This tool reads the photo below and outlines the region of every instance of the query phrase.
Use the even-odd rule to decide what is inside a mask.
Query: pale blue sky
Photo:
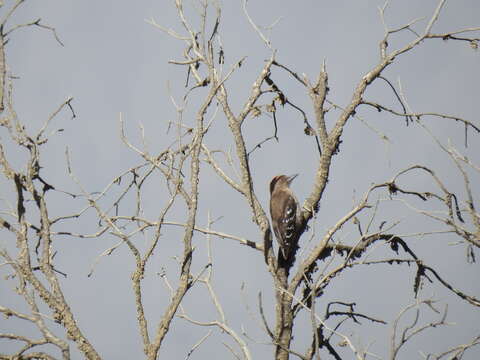
[[[64,128],[45,145],[42,161],[45,180],[66,191],[80,192],[66,172],[65,150],[68,145],[75,174],[88,192],[100,191],[117,175],[142,161],[120,142],[118,121],[121,112],[131,141],[141,147],[139,123],[144,125],[150,153],[158,153],[172,141],[174,134],[165,134],[169,122],[177,117],[167,88],[179,102],[184,93],[185,68],[166,63],[171,59],[182,60],[183,42],[172,39],[145,21],[152,18],[158,23],[182,32],[172,0],[122,1],[85,1],[31,0],[22,5],[10,21],[10,26],[37,19],[55,28],[65,47],[60,46],[49,31],[36,28],[20,29],[13,34],[5,50],[9,71],[19,79],[13,80],[15,110],[31,133],[70,95],[77,119],[64,110],[49,128]],[[379,42],[384,34],[378,11],[381,0],[306,1],[249,1],[249,12],[258,25],[267,26],[280,19],[271,32],[272,46],[278,50],[277,61],[314,80],[324,58],[329,75],[329,99],[342,106],[349,102],[356,83],[379,61]],[[118,241],[108,234],[99,239],[76,239],[61,237],[55,240],[57,267],[69,275],[61,284],[83,331],[104,359],[142,358],[143,352],[137,323],[130,277],[135,263],[125,247],[100,261],[92,277],[86,277],[97,256]],[[405,121],[363,107],[357,114],[392,140],[387,144],[360,121],[351,121],[345,130],[340,156],[335,157],[329,184],[313,229],[321,235],[351,208],[354,197],[358,200],[373,182],[387,182],[397,171],[416,163],[430,165],[453,191],[462,193],[460,174],[419,125],[405,126]],[[400,58],[383,73],[397,86],[399,80],[414,112],[442,112],[460,116],[478,123],[478,106],[480,53],[462,42],[431,40]],[[256,320],[248,315],[240,288],[245,283],[247,303],[257,315],[257,293],[262,290],[267,316],[273,325],[273,284],[260,253],[226,239],[214,239],[214,282],[230,325],[240,334],[243,326],[253,340],[247,340],[254,359],[271,358],[274,347],[259,343],[268,339]],[[318,157],[314,140],[304,135],[302,117],[288,108],[277,114],[280,142],[268,142],[251,156],[257,194],[267,210],[269,178],[279,173],[300,174],[292,186],[301,202],[310,191]],[[347,271],[332,284],[316,306],[320,313],[328,300],[356,301],[358,311],[391,322],[402,308],[413,302],[413,268],[384,266]],[[244,64],[227,83],[233,108],[238,111],[269,52],[244,17],[241,1],[224,1],[220,30],[227,68],[246,55]],[[479,333],[480,312],[435,284],[426,283],[419,296],[440,299],[439,309],[449,302],[449,320],[457,325],[428,331],[406,347],[401,358],[420,359],[419,351],[440,352]],[[208,210],[214,218],[221,216],[214,229],[261,242],[244,199],[230,189],[205,166],[202,170],[199,225],[205,226]],[[469,294],[479,297],[478,264],[465,264],[465,245],[449,246],[456,238],[429,236],[412,240],[411,247],[455,286]],[[169,294],[158,274],[164,267],[174,282],[180,231],[174,228],[165,230],[161,249],[144,282],[144,300],[151,323],[160,318]],[[448,1],[433,32],[442,32],[479,25],[480,3],[476,0]],[[176,318],[161,350],[161,359],[181,359],[207,331]],[[392,0],[385,17],[390,27],[397,27],[419,17],[430,17],[438,1]],[[425,122],[445,144],[449,140],[479,165],[479,138],[471,132],[469,149],[463,147],[463,127],[448,120],[431,118]],[[378,219],[400,220],[399,233],[406,234],[443,227],[410,212],[401,201],[385,204]],[[373,325],[364,320],[363,327],[345,327],[356,344],[371,345],[370,350],[385,359],[388,354],[390,325]],[[304,108],[314,124],[307,91],[278,70],[272,76],[293,103]],[[183,303],[193,318],[206,321],[213,320],[216,315],[203,290],[193,289]],[[272,118],[264,116],[248,120],[244,127],[249,149],[272,133]],[[193,359],[232,358],[222,341],[231,342],[218,332],[192,355]],[[232,150],[225,118],[219,115],[205,140],[210,149]],[[154,219],[165,204],[166,190],[152,182],[146,186],[146,214]],[[81,209],[84,202],[49,193],[52,216]],[[379,81],[368,90],[364,98],[399,108],[389,88]],[[97,225],[93,211],[65,227],[76,232],[96,232]],[[308,319],[301,320],[293,348],[301,352],[310,341]],[[206,263],[205,237],[198,235],[194,240],[198,256],[193,263],[196,271]],[[0,286],[1,305],[23,306],[3,282]],[[431,180],[423,176],[408,176],[402,184],[431,190]],[[413,39],[413,34],[405,32],[391,38],[391,50]],[[184,123],[193,125],[196,99],[192,96],[184,116]],[[354,227],[346,227],[339,240],[349,244],[357,238]],[[1,197],[13,200],[15,195],[2,179]],[[26,154],[8,153],[18,167]],[[478,359],[480,354],[478,347],[466,355],[465,359]],[[2,319],[0,331],[13,331],[8,322]],[[196,16],[189,1],[185,1],[188,17]],[[13,322],[13,329],[30,332],[23,324]],[[472,185],[478,189],[479,174],[472,174]],[[385,250],[379,247],[371,258],[381,257]],[[309,234],[303,235],[302,246],[308,248]],[[1,131],[0,140],[8,142],[6,131]],[[422,21],[414,29],[421,32],[426,23]],[[333,122],[338,114],[332,110],[329,121]],[[80,357],[72,345],[75,360]],[[424,321],[432,319],[427,310]],[[181,217],[181,207],[173,213]],[[414,206],[424,206],[413,199]]]

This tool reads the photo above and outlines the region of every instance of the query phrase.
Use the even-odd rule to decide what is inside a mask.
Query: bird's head
[[[273,178],[270,183],[270,192],[271,194],[274,190],[276,186],[280,186],[283,185],[288,187],[291,183],[298,175],[298,174],[288,176],[286,175],[278,175]]]

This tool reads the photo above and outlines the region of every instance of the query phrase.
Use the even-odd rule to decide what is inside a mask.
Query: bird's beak
[[[288,184],[289,184],[299,175],[297,174],[293,174],[295,175],[291,175],[287,177]]]

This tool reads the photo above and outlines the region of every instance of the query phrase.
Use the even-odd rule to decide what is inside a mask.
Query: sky
[[[6,46],[7,71],[13,76],[13,102],[19,119],[32,134],[70,96],[76,117],[64,109],[48,127],[54,133],[43,149],[41,164],[45,180],[64,192],[79,193],[80,188],[67,173],[66,148],[70,154],[72,169],[82,188],[89,192],[100,192],[117,176],[143,160],[120,141],[119,118],[123,119],[129,141],[142,149],[142,127],[150,154],[158,154],[175,140],[175,133],[166,129],[178,116],[170,98],[181,104],[185,92],[186,68],[167,62],[181,59],[185,43],[174,39],[150,24],[151,20],[183,34],[173,0],[145,0],[140,2],[25,0],[9,21],[7,28],[41,18],[41,23],[55,28],[62,47],[49,30],[33,27],[19,29],[12,33]],[[268,34],[278,62],[314,81],[324,60],[329,78],[329,100],[340,106],[347,105],[359,80],[379,62],[379,43],[385,34],[378,8],[384,5],[381,1],[318,1],[248,1],[249,16]],[[347,125],[317,217],[300,243],[303,254],[360,199],[372,183],[387,182],[400,170],[417,163],[431,167],[450,189],[465,199],[461,176],[454,164],[422,127],[362,106],[356,119]],[[120,246],[111,256],[97,257],[119,241],[109,234],[93,239],[59,236],[55,238],[56,266],[68,275],[61,283],[81,329],[103,358],[141,358],[143,354],[130,278],[135,263],[126,246]],[[477,112],[480,56],[468,43],[437,40],[426,41],[388,67],[383,75],[402,90],[412,111],[454,114],[479,124]],[[213,261],[213,283],[230,326],[247,341],[253,358],[269,358],[274,350],[259,322],[257,295],[261,291],[268,320],[274,324],[274,285],[260,253],[229,239],[211,238]],[[362,321],[362,326],[346,325],[344,331],[358,345],[383,358],[388,358],[391,325],[400,310],[415,302],[413,290],[414,267],[384,265],[353,268],[334,281],[316,306],[322,314],[328,301],[356,302],[357,310],[389,322],[386,326]],[[264,208],[268,209],[268,182],[275,174],[299,174],[292,187],[301,202],[309,194],[317,167],[318,153],[313,137],[304,136],[300,113],[286,107],[277,113],[279,141],[269,141],[250,155],[255,190]],[[234,112],[248,99],[249,90],[270,52],[246,19],[241,1],[223,1],[220,31],[226,70],[245,56],[243,64],[226,83]],[[466,343],[479,331],[480,312],[433,282],[424,284],[418,298],[435,298],[440,311],[448,304],[448,321],[456,324],[427,331],[405,346],[400,358],[421,358],[421,352],[442,352],[455,345]],[[224,184],[206,164],[201,169],[198,226],[206,227],[208,216],[216,220],[213,229],[255,241],[262,241],[244,198]],[[479,297],[478,263],[466,264],[466,246],[450,235],[426,235],[409,238],[409,243],[418,255],[464,293]],[[162,231],[162,244],[144,280],[144,300],[153,331],[170,297],[161,272],[175,285],[181,230],[172,226]],[[399,223],[395,229],[400,235],[445,230],[444,226],[412,211],[400,196],[391,198],[385,193],[377,193],[380,205],[375,222]],[[480,165],[478,133],[469,132],[469,147],[464,146],[464,127],[450,120],[429,117],[423,122],[444,145],[450,143],[473,162]],[[448,1],[432,31],[437,33],[479,26],[480,3],[475,0]],[[160,358],[183,358],[209,330],[176,318],[161,350]],[[391,0],[384,16],[389,28],[397,28],[417,18],[430,18],[438,1]],[[208,322],[218,317],[204,289],[200,285],[187,294],[183,306],[192,318]],[[144,215],[155,220],[169,196],[160,175],[144,184]],[[304,109],[313,125],[313,116],[307,90],[278,69],[271,76],[292,102]],[[233,153],[233,142],[224,116],[218,112],[204,140],[209,148]],[[258,118],[249,117],[243,126],[248,150],[273,133],[272,117],[264,113]],[[218,330],[190,356],[197,359],[233,358],[222,342],[232,342]],[[48,193],[50,217],[77,212],[86,206],[85,199]],[[60,225],[58,229],[87,234],[98,231],[98,220],[91,209],[78,219]],[[377,80],[365,94],[366,99],[399,109],[398,103],[386,83]],[[182,115],[185,126],[193,126],[198,105],[205,95],[204,89],[195,89]],[[0,138],[14,167],[22,169],[27,153],[12,146],[6,131],[1,129]],[[430,178],[416,172],[399,180],[403,186],[426,191],[435,189]],[[11,291],[13,281],[1,281],[0,304],[25,310],[22,300]],[[293,347],[301,353],[310,342],[308,317],[299,320]],[[200,271],[207,262],[207,238],[196,233],[194,272]],[[0,331],[31,334],[35,331],[23,322],[1,319]],[[414,39],[411,31],[392,35],[388,49],[395,49]],[[351,245],[359,237],[353,226],[346,226],[336,240]],[[197,1],[185,0],[186,17],[198,28]],[[1,178],[0,198],[15,203],[13,187]],[[124,188],[121,184],[100,202],[108,210],[114,196]],[[135,205],[133,198],[127,197],[119,212],[130,214]],[[177,206],[168,221],[184,221],[184,208]],[[387,248],[380,246],[367,257],[375,260],[386,256]],[[471,183],[478,203],[479,173],[471,172]],[[147,231],[136,239],[143,249],[153,233]],[[2,232],[0,246],[12,249],[12,239]],[[422,322],[439,317],[429,309],[423,309]],[[409,197],[409,205],[431,210],[430,206]],[[480,358],[478,346],[465,355],[464,359]],[[333,124],[339,112],[332,109],[328,114],[328,124]],[[425,19],[412,27],[420,33],[427,23]],[[2,19],[11,2],[6,1],[0,11]],[[11,342],[0,342],[0,348],[13,349]],[[235,170],[222,160],[229,174],[235,177]],[[82,358],[72,344],[73,359]],[[9,272],[0,267],[2,278]],[[62,330],[52,324],[58,335]],[[95,264],[92,277],[87,276]]]

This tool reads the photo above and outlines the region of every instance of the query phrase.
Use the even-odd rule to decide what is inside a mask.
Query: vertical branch
[[[190,180],[191,189],[188,204],[188,217],[183,239],[183,255],[181,261],[181,270],[180,274],[179,285],[174,294],[171,301],[164,314],[157,329],[156,335],[154,340],[150,347],[147,355],[149,359],[156,359],[161,345],[168,331],[173,318],[185,294],[192,285],[190,268],[191,269],[193,251],[192,244],[193,231],[195,227],[199,196],[200,155],[202,147],[203,138],[206,132],[204,125],[204,117],[207,111],[216,95],[219,88],[214,77],[214,66],[213,62],[208,62],[208,56],[204,55],[205,48],[199,49],[192,29],[184,16],[182,5],[180,0],[176,0],[177,8],[180,17],[184,26],[191,35],[190,45],[195,48],[202,60],[205,61],[209,71],[210,83],[209,93],[200,107],[196,116],[196,127],[191,145]],[[201,21],[206,21],[205,17]]]
[[[19,229],[16,233],[17,237],[17,247],[20,251],[18,259],[18,272],[34,289],[53,313],[56,321],[64,327],[69,338],[73,340],[87,359],[100,359],[99,355],[80,330],[64,296],[57,276],[54,271],[51,262],[52,257],[51,224],[48,214],[48,208],[45,198],[46,188],[41,192],[35,187],[34,180],[39,178],[38,172],[40,168],[39,159],[38,144],[30,139],[22,130],[20,134],[24,142],[19,143],[30,149],[30,157],[27,167],[27,174],[15,173],[14,178],[18,195],[17,201]],[[39,238],[37,248],[41,247],[40,265],[38,269],[44,275],[49,287],[48,289],[44,284],[34,273],[35,268],[32,264],[31,251],[28,235],[29,224],[26,215],[24,190],[31,195],[40,214],[40,227],[36,233]],[[8,164],[5,158],[3,164]],[[26,293],[25,299],[28,300]]]
[[[5,81],[6,71],[5,59],[4,46],[4,41],[3,26],[0,26],[0,112],[3,112],[4,108]]]
[[[204,116],[216,93],[216,86],[212,85],[209,93],[206,99],[197,114],[197,124],[193,141],[190,170],[191,170],[190,181],[191,186],[189,207],[187,224],[185,229],[183,241],[184,245],[179,285],[172,299],[170,304],[164,314],[158,327],[154,342],[151,345],[147,355],[149,359],[156,359],[162,342],[168,331],[172,320],[184,296],[191,285],[190,280],[190,271],[192,260],[192,252],[193,254],[192,241],[193,233],[195,225],[199,195],[199,182],[200,162],[199,157],[201,150],[202,141],[204,136]]]
[[[238,117],[235,116],[228,103],[228,97],[226,88],[222,82],[217,97],[227,118],[229,127],[232,133],[234,139],[237,157],[239,159],[243,191],[252,210],[254,216],[253,218],[256,223],[264,233],[269,226],[267,217],[262,207],[254,193],[253,186],[253,180],[251,175],[248,156],[242,131],[242,125],[247,116],[261,95],[261,86],[270,72],[271,67],[274,61],[274,53],[268,61],[267,61],[252,87],[251,93]]]
[[[316,120],[317,129],[320,139],[322,148],[327,147],[328,135],[325,122],[325,112],[324,105],[328,91],[328,75],[326,69],[325,62],[323,62],[316,84],[313,86],[308,85],[309,94],[312,101]]]

